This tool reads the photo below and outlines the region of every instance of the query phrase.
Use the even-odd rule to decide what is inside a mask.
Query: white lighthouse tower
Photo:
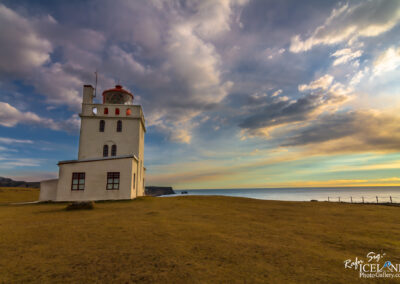
[[[82,108],[78,160],[59,161],[59,179],[41,182],[40,200],[69,201],[103,200],[118,199],[131,199],[144,194],[145,169],[143,165],[145,122],[141,106],[133,105],[134,95],[118,85],[114,88],[104,91],[102,95],[103,104],[93,104],[94,88],[90,85],[85,85],[83,89],[83,97]]]

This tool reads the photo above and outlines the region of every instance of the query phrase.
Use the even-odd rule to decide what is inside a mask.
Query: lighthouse
[[[141,106],[134,104],[134,95],[119,85],[107,90],[102,93],[102,104],[94,103],[94,88],[90,85],[84,85],[83,90],[82,109],[80,114],[81,124],[79,142],[78,159],[61,161],[58,163],[59,169],[59,178],[41,182],[40,195],[40,200],[63,201],[80,201],[103,200],[130,199],[144,195],[145,169],[143,165],[144,153],[145,120]]]

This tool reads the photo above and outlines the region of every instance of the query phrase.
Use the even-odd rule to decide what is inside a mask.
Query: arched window
[[[107,115],[108,113],[108,108],[106,108],[108,107],[104,108],[104,114]]]
[[[92,113],[95,115],[97,115],[97,107],[93,107],[92,109]]]
[[[111,150],[111,156],[116,156],[117,151],[117,147],[114,143],[114,145],[112,145]]]
[[[120,113],[120,112],[119,108],[116,108],[115,111],[115,115],[119,115]]]
[[[108,145],[104,145],[103,148],[103,157],[108,157]]]
[[[122,121],[120,120],[118,120],[117,125],[117,132],[122,132]]]
[[[129,107],[126,111],[126,115],[128,116],[131,115],[131,110]]]
[[[104,120],[100,120],[99,129],[100,132],[104,132],[105,126],[105,121]]]

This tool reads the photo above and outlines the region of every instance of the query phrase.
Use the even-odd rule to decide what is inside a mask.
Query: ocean
[[[378,197],[378,202],[390,202],[390,197],[392,198],[392,202],[400,203],[400,187],[352,187],[324,188],[265,188],[221,189],[207,189],[185,190],[175,190],[176,194],[172,196],[191,195],[216,195],[242,197],[267,200],[298,201],[308,201],[312,200],[325,201],[339,201],[339,197],[341,202],[362,202],[364,197],[364,202],[377,202],[376,197]],[[187,191],[187,194],[182,194],[182,191]]]

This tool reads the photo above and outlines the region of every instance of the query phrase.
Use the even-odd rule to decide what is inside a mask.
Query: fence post
[[[350,197],[351,201],[352,204],[353,202],[352,201],[352,197]]]
[[[390,195],[390,202],[393,203],[392,201],[392,197]]]
[[[338,200],[340,204],[340,197],[338,197]]]
[[[376,196],[377,203],[378,205],[378,196]]]
[[[364,197],[362,195],[362,203],[364,203]]]
[[[328,197],[328,203],[330,200],[328,195]]]

